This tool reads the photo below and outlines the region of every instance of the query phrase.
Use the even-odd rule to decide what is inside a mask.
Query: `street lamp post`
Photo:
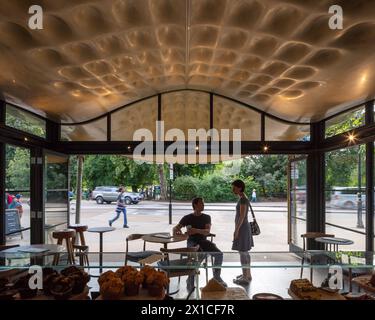
[[[361,160],[360,145],[358,145],[358,185],[359,191],[357,195],[358,196],[357,211],[357,228],[359,228],[363,229],[364,227],[362,217],[362,205],[361,186],[362,182],[361,164]]]

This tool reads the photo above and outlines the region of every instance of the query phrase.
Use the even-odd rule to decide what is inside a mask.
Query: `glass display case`
[[[164,294],[155,298],[192,299],[212,299],[247,300],[265,296],[283,299],[315,299],[344,300],[346,296],[355,298],[366,297],[371,300],[375,295],[374,270],[374,252],[364,252],[324,251],[319,250],[293,253],[289,252],[250,252],[251,262],[250,266],[241,265],[238,252],[222,252],[223,263],[216,264],[210,253],[196,252],[175,252],[171,249],[160,253],[152,253],[135,263],[128,261],[127,265],[135,268],[125,267],[126,252],[75,252],[77,266],[86,277],[90,275],[85,298],[103,299],[102,293],[106,287],[105,282],[111,281],[106,285],[113,289],[117,283],[123,291],[131,281],[138,281],[136,294],[124,295],[119,299],[155,299],[146,289],[146,274],[152,270],[161,272],[152,276],[164,282],[159,276],[162,272],[168,281],[163,284]],[[69,277],[69,269],[75,270],[67,262],[66,252],[41,247],[32,251],[14,249],[0,252],[0,279],[7,278],[8,287],[20,277],[38,274],[35,270],[29,271],[31,266],[41,266],[49,275],[53,269]],[[251,269],[252,279],[248,285],[238,285],[233,282],[243,269]],[[227,287],[220,287],[221,283],[212,280],[215,269],[219,271]],[[307,286],[311,286],[315,294],[299,294],[298,289],[303,293]],[[81,260],[78,255],[86,255],[89,260]],[[193,279],[193,285],[189,287],[188,276]],[[60,257],[56,264],[56,254]],[[123,283],[122,287],[118,279],[122,279]],[[45,283],[46,275],[42,274]]]

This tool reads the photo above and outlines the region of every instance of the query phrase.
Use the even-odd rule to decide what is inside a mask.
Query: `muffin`
[[[110,270],[106,272],[102,274],[101,274],[98,280],[98,282],[100,286],[105,282],[109,280],[115,279],[116,278],[120,278],[112,271]]]
[[[20,295],[21,299],[30,299],[36,296],[38,291],[38,289],[31,289],[29,285],[29,282],[31,275],[27,275],[22,277],[17,280],[14,286],[18,291]]]
[[[43,291],[45,295],[51,295],[51,291],[52,285],[55,279],[59,277],[60,276],[57,272],[55,273],[49,274],[45,276],[43,276]]]
[[[370,278],[370,283],[374,288],[375,286],[375,271],[372,275],[371,280]]]
[[[61,275],[65,276],[69,276],[75,274],[81,274],[82,272],[82,270],[75,266],[69,266],[69,267],[64,269],[64,270],[61,271]]]
[[[52,281],[52,282],[50,291],[56,300],[63,300],[67,299],[71,296],[73,289],[74,283],[72,279],[68,277],[61,275],[57,277]]]
[[[83,272],[80,274],[76,273],[72,275],[69,276],[69,277],[73,282],[73,288],[72,293],[74,294],[78,294],[83,292],[83,291],[90,279],[90,277],[87,273]]]
[[[104,282],[100,285],[100,293],[103,299],[106,300],[114,300],[119,299],[123,296],[124,290],[124,285],[122,281],[119,277],[113,277]]]
[[[122,280],[124,284],[124,291],[125,295],[129,296],[133,296],[138,295],[139,291],[139,288],[142,283],[144,278],[143,274],[139,272],[136,270],[128,272],[122,277]]]

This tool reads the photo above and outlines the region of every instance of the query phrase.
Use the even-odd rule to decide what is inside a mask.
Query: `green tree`
[[[254,181],[260,188],[258,195],[269,196],[275,196],[286,195],[287,183],[287,168],[288,160],[287,156],[277,155],[269,155],[265,156],[261,155],[259,156],[253,156],[244,158],[241,167],[240,176],[244,178],[249,177],[253,177]]]
[[[30,152],[28,149],[17,147],[7,146],[7,156],[6,181],[6,188],[9,189],[28,190],[30,187]]]

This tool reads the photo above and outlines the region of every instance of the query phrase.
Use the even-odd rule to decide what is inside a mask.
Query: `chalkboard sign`
[[[20,232],[21,227],[19,213],[18,215],[18,210],[12,209],[7,209],[5,219],[6,217],[6,222],[5,227],[6,225],[5,231],[6,235],[15,234],[19,232]]]

